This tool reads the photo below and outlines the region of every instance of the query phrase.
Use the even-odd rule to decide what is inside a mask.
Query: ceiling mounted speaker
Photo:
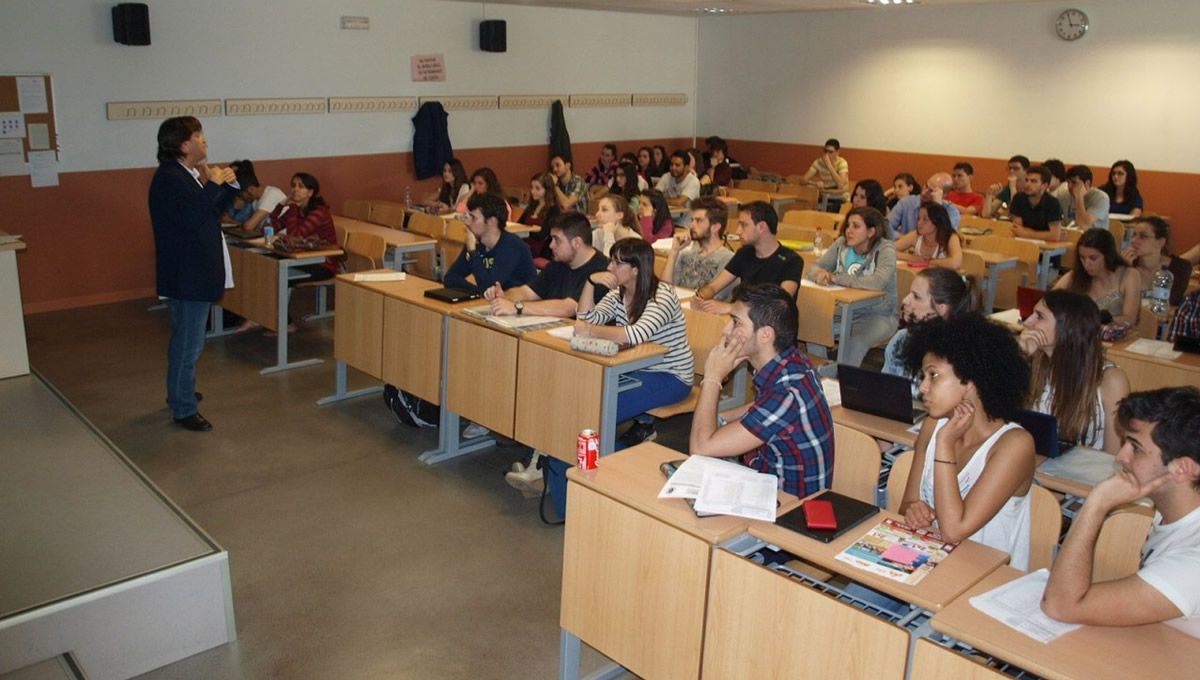
[[[507,43],[506,38],[506,20],[485,20],[480,22],[479,29],[479,41],[481,50],[489,52],[506,52]]]
[[[151,45],[148,5],[141,3],[121,3],[112,7],[113,35],[116,42],[125,45]]]

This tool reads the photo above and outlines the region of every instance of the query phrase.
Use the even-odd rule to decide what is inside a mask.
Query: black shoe
[[[212,424],[208,421],[200,414],[197,413],[185,418],[176,418],[174,422],[188,430],[200,432],[206,432],[212,430]]]
[[[626,448],[642,443],[656,440],[657,434],[653,423],[643,423],[636,421],[619,439],[620,444]]]

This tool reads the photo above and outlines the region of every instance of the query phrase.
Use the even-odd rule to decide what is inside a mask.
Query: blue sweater
[[[495,247],[489,250],[480,242],[474,254],[469,254],[465,248],[443,278],[446,286],[482,292],[498,281],[505,290],[526,284],[535,278],[536,272],[529,249],[515,234],[503,232]],[[466,277],[474,274],[475,285],[471,284]]]

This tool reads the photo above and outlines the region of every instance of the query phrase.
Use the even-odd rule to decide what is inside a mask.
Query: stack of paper
[[[802,279],[801,284],[804,287],[810,287],[833,291],[845,290],[845,286],[836,285],[832,284],[823,286],[808,279]]]
[[[839,381],[833,378],[823,377],[821,383],[826,400],[830,408],[840,405],[842,401],[841,397]]]
[[[1040,604],[1048,580],[1049,570],[1042,568],[1007,583],[988,592],[970,598],[971,605],[982,612],[1002,622],[1012,628],[1042,643],[1048,643],[1067,633],[1080,628],[1079,624],[1063,623],[1050,618],[1041,611]]]
[[[388,281],[400,281],[405,280],[406,276],[405,272],[395,271],[371,271],[363,272],[353,273],[351,277],[353,281],[373,282]]]
[[[1125,348],[1131,352],[1171,360],[1178,359],[1182,354],[1182,352],[1174,350],[1173,344],[1169,342],[1142,338],[1131,343]]]
[[[681,464],[678,470],[667,482],[659,494],[659,498],[693,499],[696,513],[733,515],[771,522],[775,520],[777,501],[777,478],[773,475],[759,473],[736,463],[703,456],[691,456]]]

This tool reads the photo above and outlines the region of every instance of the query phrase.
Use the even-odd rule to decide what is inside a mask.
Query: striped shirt
[[[671,373],[686,384],[691,385],[695,376],[693,354],[687,340],[686,323],[672,285],[659,284],[654,297],[648,300],[641,317],[631,325],[619,290],[612,290],[591,310],[579,315],[579,320],[596,325],[603,325],[612,322],[624,328],[628,345],[634,345],[650,342],[664,345],[668,350],[662,362],[649,367],[645,370]]]

